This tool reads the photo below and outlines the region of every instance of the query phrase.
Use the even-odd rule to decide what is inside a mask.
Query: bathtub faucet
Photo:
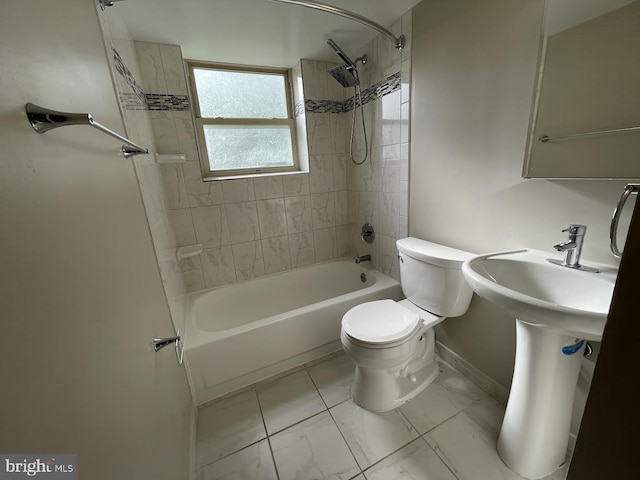
[[[358,264],[359,264],[364,261],[371,261],[371,255],[367,254],[368,255],[356,256],[355,259],[355,263]]]

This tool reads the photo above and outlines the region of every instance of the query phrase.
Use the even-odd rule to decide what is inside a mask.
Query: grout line
[[[337,429],[344,441],[356,464],[360,470],[360,474],[364,474],[364,470],[360,464],[355,456],[351,447],[347,441],[344,435],[332,413],[330,409],[328,410],[327,410]],[[355,476],[357,477],[359,474]],[[341,402],[344,403],[346,402]]]
[[[463,480],[449,464],[443,451],[439,447],[435,448],[431,446],[427,440],[424,437],[434,431],[434,430],[450,420],[460,415],[466,411],[471,405],[453,415],[446,420],[435,426],[420,436],[427,445],[436,455],[445,466],[453,475],[457,480]],[[441,455],[438,451],[442,452]]]
[[[323,410],[314,414],[310,415],[310,416],[296,422],[286,427],[276,431],[270,434],[268,434],[268,437],[271,437],[281,433],[287,430],[292,427],[296,426],[312,418],[328,411],[328,409],[323,409]]]
[[[346,446],[353,458],[360,471],[354,478],[359,475],[364,473],[362,468],[358,462],[342,431],[341,431],[326,402],[322,396],[310,373],[309,372],[307,366],[305,365],[309,377],[316,388],[323,402],[327,408],[326,409],[330,417],[334,423]],[[350,398],[331,407],[331,408],[351,400]],[[332,357],[323,361],[327,361],[336,357]],[[323,363],[322,361],[318,364]]]
[[[254,390],[256,397],[265,433],[269,448],[277,479],[279,480],[280,478],[278,470],[270,440],[270,436],[268,432],[264,415],[262,407],[259,396],[257,392],[254,387]]]
[[[204,468],[220,461],[240,452],[258,444],[259,443],[267,439],[266,435],[265,437],[258,440],[247,445],[242,447],[239,449],[220,457],[200,466],[195,465],[198,471]]]
[[[375,466],[379,464],[398,452],[406,447],[411,444],[421,440],[425,442],[427,441],[423,439],[421,435],[416,438],[411,440],[407,443],[398,448],[382,458],[373,463],[363,470],[363,474],[370,470]],[[427,443],[427,447],[432,448],[428,445]]]
[[[213,399],[207,401],[196,406],[198,411],[214,407],[214,405],[237,395],[253,390],[255,391],[255,384],[252,384],[222,395]]]
[[[429,429],[424,433],[419,436],[423,437],[425,435],[429,434],[441,426],[442,426],[449,421],[465,412],[469,408],[473,405],[474,404],[470,405],[450,416],[438,424],[434,426]]]
[[[267,437],[269,436],[263,411],[261,403],[260,398],[257,392],[254,387],[254,393],[255,391],[256,398],[261,416],[262,421],[265,432],[265,434]]]
[[[404,418],[411,428],[415,430],[419,437],[421,436],[418,429],[409,419],[409,418],[399,409],[408,402],[404,403],[393,410],[396,411],[400,414],[402,418]]]
[[[276,461],[275,462],[275,457],[271,443],[271,439],[267,436],[267,440],[273,463],[276,476],[278,480],[280,479],[280,477]]]
[[[245,449],[251,446],[253,446],[268,438],[265,422],[264,424],[264,418],[258,396],[253,386],[243,388],[241,394],[252,390],[254,393],[255,398],[258,405],[264,430],[264,437],[261,438],[255,441],[223,456],[213,460],[197,468],[197,457],[196,460],[196,464],[197,470],[201,469],[218,461],[228,457]],[[211,401],[207,408],[212,407],[215,403],[219,403],[220,400],[228,398],[234,395],[230,395]],[[200,414],[200,406],[195,411],[198,418]],[[197,436],[198,423],[196,425],[196,434]],[[196,441],[196,452],[197,448],[198,441]]]
[[[443,451],[442,450],[438,448],[439,449],[433,448],[424,438],[424,434],[421,438],[424,440],[428,447],[428,448],[432,450],[437,457],[443,464],[452,474],[457,480],[463,480],[449,464],[446,460],[446,457],[443,458],[443,454],[442,456],[438,451],[438,449],[441,453]]]
[[[319,365],[343,355],[345,355],[344,351],[341,347],[339,350],[336,350],[316,359],[307,362],[303,364],[306,367],[311,368]]]
[[[325,410],[328,410],[329,408],[318,387],[312,377],[310,373],[306,364],[304,364],[303,367],[317,392],[322,401],[325,406]]]

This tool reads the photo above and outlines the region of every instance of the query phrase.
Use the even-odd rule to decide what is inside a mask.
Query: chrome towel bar
[[[547,143],[551,141],[564,139],[585,137],[616,133],[627,133],[640,132],[640,126],[634,126],[632,127],[620,128],[575,134],[560,136],[551,137],[547,135],[544,135],[538,138],[538,142]]]
[[[640,190],[640,184],[627,184],[614,210],[612,217],[610,228],[610,248],[613,255],[619,258],[622,256],[622,252],[618,249],[617,234],[618,226],[620,215],[628,197],[632,194],[637,194]]]
[[[76,113],[60,112],[35,105],[31,103],[27,103],[25,107],[29,122],[36,132],[41,134],[56,128],[72,125],[89,125],[125,143],[121,149],[125,159],[139,154],[148,154],[149,151],[95,121],[91,115],[87,113]]]

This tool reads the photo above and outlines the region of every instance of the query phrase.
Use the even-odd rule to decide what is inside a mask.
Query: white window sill
[[[294,175],[301,174],[308,174],[310,170],[297,170],[299,171],[280,172],[258,173],[246,174],[232,175],[228,176],[210,177],[204,177],[203,179],[205,182],[210,181],[217,181],[237,179],[243,179],[276,176]]]

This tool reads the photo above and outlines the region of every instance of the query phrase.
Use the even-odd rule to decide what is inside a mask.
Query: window
[[[295,123],[292,113],[290,74],[288,70],[188,62],[193,98],[194,113],[204,179],[211,179],[223,177],[294,171],[299,170],[295,146]]]

